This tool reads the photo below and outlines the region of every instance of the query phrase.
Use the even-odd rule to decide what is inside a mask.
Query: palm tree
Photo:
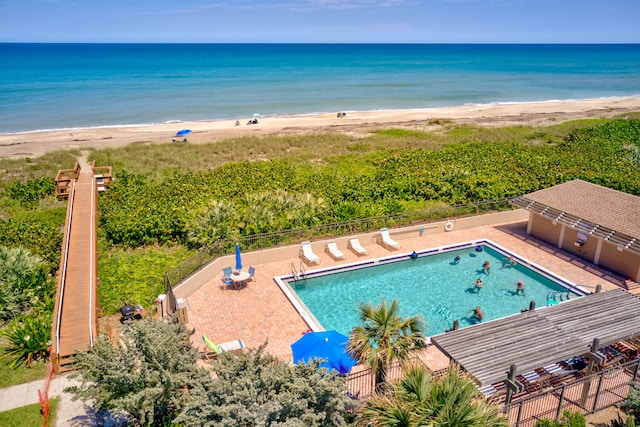
[[[375,394],[366,401],[360,411],[356,424],[362,427],[411,427],[415,426],[454,427],[460,426],[471,427],[507,427],[508,423],[505,417],[500,414],[500,408],[485,401],[468,376],[460,374],[457,367],[452,365],[446,371],[444,377],[436,378],[422,366],[414,365],[408,368],[403,379],[392,386],[392,392],[386,395]]]
[[[403,363],[407,361],[412,351],[424,348],[425,344],[423,333],[425,326],[421,316],[412,316],[405,318],[400,318],[398,301],[394,299],[390,306],[384,300],[378,307],[370,304],[359,304],[359,315],[362,326],[355,327],[351,332],[347,348],[348,353],[360,363],[368,365],[374,374],[376,390],[381,384],[386,383],[388,370],[392,362],[397,360]]]

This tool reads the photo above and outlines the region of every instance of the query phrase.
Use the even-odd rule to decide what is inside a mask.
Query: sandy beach
[[[347,112],[346,117],[338,118],[336,113],[313,115],[266,117],[258,117],[259,123],[248,125],[246,119],[237,126],[234,120],[223,120],[117,127],[84,128],[49,131],[39,131],[10,134],[0,134],[0,157],[7,158],[37,157],[49,152],[62,149],[119,147],[134,143],[170,143],[177,130],[187,128],[193,131],[188,138],[189,143],[208,143],[236,137],[336,132],[357,135],[378,128],[394,127],[420,129],[433,120],[449,120],[461,123],[469,123],[486,126],[535,125],[548,125],[581,118],[609,118],[629,112],[640,111],[640,97],[625,97],[582,100],[573,100],[491,105],[474,105],[454,107],[402,110]]]

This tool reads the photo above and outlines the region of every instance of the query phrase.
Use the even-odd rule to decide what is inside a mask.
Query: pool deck
[[[192,339],[196,347],[205,348],[200,337],[205,334],[216,343],[242,339],[247,348],[256,348],[267,341],[266,351],[288,361],[292,358],[290,347],[309,327],[275,282],[273,277],[290,274],[292,264],[299,266],[299,257],[288,256],[276,261],[252,264],[256,269],[254,280],[237,290],[221,288],[220,269],[203,285],[191,292],[177,290],[175,295],[184,299],[188,310],[188,326],[196,329]],[[308,270],[387,256],[394,252],[407,253],[417,250],[487,239],[529,261],[542,267],[567,280],[584,288],[594,290],[599,283],[604,291],[618,287],[622,277],[530,236],[526,232],[527,221],[520,220],[466,228],[456,228],[446,233],[441,225],[436,232],[429,230],[421,236],[417,233],[409,233],[405,238],[391,230],[391,236],[403,245],[398,251],[390,251],[368,239],[360,239],[369,252],[367,256],[358,257],[342,244],[338,245],[345,254],[347,259],[336,261],[315,247],[325,247],[321,242],[314,242],[314,250],[321,260],[320,266],[306,266]],[[449,363],[446,357],[430,346],[420,357],[433,370],[442,369]],[[230,256],[226,265],[235,265]]]

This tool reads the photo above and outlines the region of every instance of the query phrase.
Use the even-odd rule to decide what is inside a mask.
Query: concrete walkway
[[[0,412],[33,404],[39,403],[38,390],[44,389],[45,379],[44,379],[0,389]],[[76,381],[70,379],[66,376],[57,376],[53,378],[49,387],[49,398],[60,396],[65,388],[70,386],[77,385]]]
[[[49,387],[49,399],[59,397],[56,413],[56,426],[65,427],[92,427],[102,426],[111,427],[127,425],[125,416],[117,416],[103,412],[96,412],[92,407],[81,401],[73,401],[70,393],[64,393],[64,389],[71,386],[78,385],[78,381],[69,379],[67,375],[53,377]],[[44,389],[45,379],[0,389],[0,412],[39,403],[38,390]]]

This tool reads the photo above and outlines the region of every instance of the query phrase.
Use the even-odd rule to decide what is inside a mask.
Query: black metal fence
[[[370,368],[364,368],[363,370],[349,375],[346,381],[347,389],[350,395],[360,400],[364,400],[373,394],[375,387],[375,378]],[[391,366],[388,370],[387,377],[388,381],[395,381],[401,378],[404,371],[403,366],[398,362],[393,362]],[[431,371],[423,361],[416,356],[411,356],[407,362],[411,364],[417,364],[423,366],[426,370]],[[431,372],[437,377],[443,374],[441,371],[436,372]]]
[[[631,382],[637,382],[640,360],[636,359],[625,363],[606,368],[589,376],[516,400],[505,406],[504,410],[508,417],[510,425],[514,427],[533,427],[539,419],[556,419],[566,410],[587,415],[614,405],[625,399],[628,394]]]

